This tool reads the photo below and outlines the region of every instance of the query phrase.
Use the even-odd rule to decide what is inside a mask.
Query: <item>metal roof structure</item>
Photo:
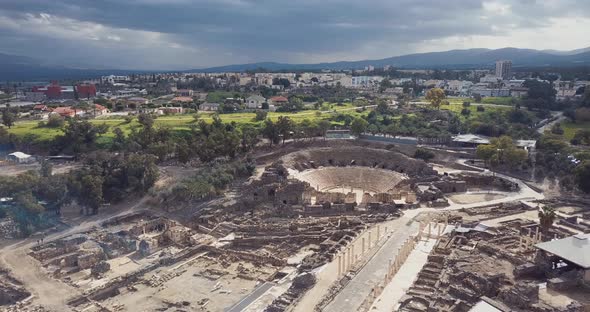
[[[472,134],[465,134],[461,135],[458,135],[453,137],[452,141],[455,142],[465,143],[480,144],[489,144],[490,140],[489,139],[485,137]]]
[[[576,235],[565,238],[536,244],[535,247],[550,253],[563,259],[573,263],[585,269],[590,269],[590,234],[576,234]]]
[[[14,152],[10,154],[7,155],[12,156],[19,159],[25,159],[31,157],[31,155],[26,154],[22,152],[17,152],[19,151],[15,152]]]

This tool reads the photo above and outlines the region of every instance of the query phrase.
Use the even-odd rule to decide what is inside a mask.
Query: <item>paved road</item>
[[[556,123],[563,121],[567,117],[563,116],[563,112],[555,112],[554,114],[553,112],[553,117],[556,117],[556,119],[538,128],[537,131],[538,133],[543,134],[546,130],[550,130]]]
[[[391,236],[377,252],[358,273],[323,311],[332,312],[357,311],[360,306],[368,295],[373,287],[382,281],[388,269],[389,260],[394,258],[397,253],[398,248],[402,246],[405,240],[413,234],[417,233],[418,229],[418,223],[413,223],[410,225],[405,224],[410,220],[406,217],[402,217],[398,228],[392,232]]]
[[[272,283],[267,283],[269,282],[263,284],[254,290],[240,301],[231,307],[225,310],[227,312],[239,312],[243,310],[255,301],[261,296],[265,294],[267,290],[268,290],[274,286],[274,284]]]

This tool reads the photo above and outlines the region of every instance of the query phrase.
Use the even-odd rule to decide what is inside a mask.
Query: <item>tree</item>
[[[574,172],[575,176],[575,181],[577,185],[583,192],[590,193],[590,161],[585,159],[582,163],[577,166]]]
[[[46,124],[47,127],[56,128],[62,128],[65,123],[65,119],[58,114],[50,114],[48,120]]]
[[[379,114],[387,114],[389,111],[389,106],[386,101],[387,100],[382,99],[378,99],[377,101],[377,105],[376,110]]]
[[[351,124],[351,131],[354,135],[359,136],[366,131],[368,124],[369,123],[365,120],[357,117],[357,118],[354,119]]]
[[[439,88],[433,88],[429,90],[428,90],[426,94],[426,100],[430,101],[432,107],[439,109],[442,102],[445,98],[446,97],[444,92],[445,91]]]
[[[332,124],[328,121],[326,120],[322,120],[318,122],[318,128],[320,132],[324,139],[325,141],[327,132],[330,129],[331,125]]]
[[[564,134],[564,130],[562,128],[560,123],[555,123],[551,129],[551,133],[558,135],[562,135]]]
[[[288,79],[284,78],[273,78],[273,85],[282,85],[285,89],[290,87],[290,81]]]
[[[269,119],[266,119],[262,131],[263,136],[269,139],[270,145],[272,148],[273,143],[276,144],[279,142],[280,138],[280,134],[277,125]]]
[[[543,232],[548,232],[548,231],[551,227],[556,219],[556,213],[554,208],[549,206],[545,206],[539,210],[538,214],[540,226]]]
[[[50,161],[44,160],[41,161],[40,175],[43,177],[48,177],[52,176],[53,168],[53,166]]]
[[[431,151],[421,148],[417,148],[414,154],[414,158],[421,159],[427,162],[435,157],[435,154]]]
[[[103,193],[103,186],[104,180],[102,176],[89,174],[83,176],[81,180],[81,193],[85,195],[81,197],[80,196],[81,204],[86,206],[92,209],[92,214],[96,214],[100,205],[104,202]]]
[[[16,116],[7,108],[3,110],[2,117],[2,123],[9,128],[10,128],[13,126],[16,119]]]
[[[514,143],[511,137],[505,136],[491,139],[490,144],[477,146],[476,154],[479,158],[483,159],[486,164],[490,166],[501,165],[506,165],[511,168],[515,168],[526,161],[528,155],[526,151],[517,147]]]
[[[541,81],[534,79],[529,79],[524,82],[523,86],[529,89],[528,92],[528,99],[542,99],[548,102],[552,102],[557,92],[550,83]]]
[[[379,133],[379,127],[375,124],[369,124],[367,128],[367,131],[373,135],[377,135],[375,134]]]
[[[473,96],[475,102],[477,103],[481,103],[482,101],[482,96],[480,94],[476,93]]]
[[[265,111],[256,111],[255,120],[257,121],[261,121],[266,119],[268,113]]]
[[[258,137],[258,130],[253,126],[249,124],[245,124],[241,129],[241,140],[242,150],[245,152],[250,150],[255,147],[259,140]]]
[[[389,79],[383,79],[380,84],[379,91],[381,93],[387,89],[393,87],[393,85]]]
[[[288,117],[284,116],[280,116],[276,124],[279,133],[282,137],[282,143],[284,144],[287,138],[291,133],[293,129],[293,124],[292,120]]]
[[[491,162],[495,154],[495,149],[496,148],[491,145],[485,144],[487,145],[479,145],[476,150],[476,154],[480,159],[484,160],[484,164],[487,166],[491,166],[492,164]]]

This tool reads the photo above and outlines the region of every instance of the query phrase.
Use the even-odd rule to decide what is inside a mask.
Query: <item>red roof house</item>
[[[280,96],[276,96],[274,97],[273,97],[269,100],[274,104],[281,104],[288,103],[289,101],[286,97]]]
[[[76,115],[76,111],[73,109],[69,107],[58,107],[54,109],[53,109],[52,113],[57,114],[58,114],[63,117],[73,117]]]

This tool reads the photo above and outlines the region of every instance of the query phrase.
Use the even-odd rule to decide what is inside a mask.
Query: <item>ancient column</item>
[[[376,241],[378,242],[380,239],[380,227],[381,226],[377,225],[377,230]]]
[[[366,254],[365,253],[365,239],[363,236],[362,241],[362,255]]]
[[[368,247],[370,250],[371,246],[371,236],[372,234],[370,230],[368,233]]]
[[[394,275],[392,273],[392,259],[389,259],[388,268],[388,272],[390,275]]]
[[[338,277],[341,276],[342,272],[342,259],[341,255],[338,255]]]
[[[351,249],[352,251],[352,261],[353,263],[357,261],[356,260],[355,247],[353,242]]]
[[[352,264],[353,266],[352,259],[352,253],[350,248],[349,246],[348,253],[348,257],[349,269],[352,269]]]

